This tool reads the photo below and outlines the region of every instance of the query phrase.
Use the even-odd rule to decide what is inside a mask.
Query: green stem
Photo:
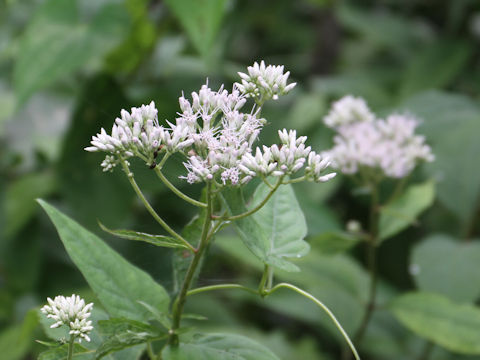
[[[132,187],[146,208],[152,216],[168,233],[186,245],[191,251],[195,251],[195,248],[187,241],[170,227],[156,212],[147,200],[137,184],[134,178],[133,174],[130,170],[125,160],[122,159],[121,163],[123,168]]]
[[[73,356],[74,344],[75,336],[72,334],[71,333],[68,345],[68,349],[67,360],[72,360]]]
[[[147,352],[148,356],[150,359],[151,360],[156,360],[157,358],[154,353],[153,350],[151,342],[149,342],[151,341],[147,342]]]
[[[256,206],[252,209],[248,211],[241,214],[230,216],[224,219],[224,220],[231,221],[238,220],[249,216],[258,211],[265,205],[275,192],[282,183],[283,177],[284,176],[281,176],[275,185],[267,195],[264,200],[263,200]]]
[[[294,179],[291,179],[285,182],[282,183],[284,184],[292,184],[304,181],[307,178],[304,176],[299,177]]]
[[[326,305],[309,293],[291,284],[287,283],[280,283],[273,287],[268,293],[268,295],[272,294],[279,289],[284,288],[292,290],[298,293],[312,301],[317,305],[323,310],[324,310],[333,322],[344,338],[348,344],[356,360],[360,360],[360,357],[355,347],[350,339],[348,335],[334,315]]]
[[[378,208],[379,198],[376,183],[372,187],[372,195],[370,211],[370,235],[366,250],[367,252],[367,264],[370,276],[370,283],[368,300],[363,318],[359,327],[354,337],[354,341],[358,344],[362,340],[375,309],[376,292],[377,284],[377,274],[376,251],[378,232]]]
[[[238,289],[246,291],[252,294],[257,295],[259,294],[258,291],[249,288],[239,284],[218,284],[220,285],[216,285],[206,286],[190,290],[187,292],[187,296],[190,296],[198,294],[204,292],[217,290],[234,289]]]
[[[262,297],[266,295],[270,289],[266,287],[267,283],[269,279],[270,267],[269,265],[265,264],[264,267],[264,269],[261,280],[260,281],[258,289],[258,292]]]
[[[192,198],[185,194],[173,185],[164,175],[161,171],[161,170],[158,165],[154,170],[157,175],[161,180],[172,192],[185,201],[195,206],[206,208],[205,207],[208,205],[204,203],[196,200]]]
[[[186,274],[180,291],[173,305],[173,316],[171,334],[168,343],[174,345],[178,345],[178,336],[176,332],[180,325],[181,318],[186,300],[187,294],[193,280],[195,272],[198,266],[207,246],[209,238],[209,232],[212,220],[211,218],[213,210],[212,187],[211,182],[207,182],[207,207],[199,245],[190,264]]]

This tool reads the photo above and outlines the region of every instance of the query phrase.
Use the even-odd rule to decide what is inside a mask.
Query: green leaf
[[[394,300],[390,307],[391,311],[402,324],[415,333],[451,351],[466,354],[480,354],[480,308],[469,305],[459,305],[440,295],[427,293],[418,292],[408,294],[401,296]]]
[[[89,24],[79,19],[77,0],[48,0],[39,8],[32,21],[28,26],[21,40],[18,60],[15,63],[13,79],[15,89],[20,103],[24,102],[32,93],[73,73],[88,63],[98,62],[108,52],[120,42],[129,26],[129,19],[123,4],[110,4],[105,6],[95,15]]]
[[[157,340],[162,338],[168,336],[167,332],[161,331],[157,328],[149,324],[123,318],[115,318],[113,319],[98,321],[99,330],[106,338],[96,352],[96,359],[101,359],[110,353],[114,352],[150,341]]]
[[[227,0],[167,0],[166,4],[178,19],[188,35],[193,45],[202,56],[207,59],[216,39],[226,8]]]
[[[168,313],[169,297],[165,290],[146,273],[128,262],[99,238],[68,217],[57,210],[46,202],[39,200],[40,204],[47,213],[54,224],[68,253],[102,303],[105,308],[113,317],[125,317],[137,320],[147,320],[152,317],[149,312],[136,301],[144,300],[164,313]]]
[[[66,360],[68,355],[68,344],[64,344],[60,346],[43,352],[39,355],[38,360]],[[92,356],[95,350],[90,350],[79,344],[75,342],[74,347],[73,359],[78,360],[88,360],[92,359]]]
[[[303,240],[307,233],[306,221],[297,201],[291,185],[284,185],[279,187],[275,193],[261,210],[248,217],[234,221],[235,227],[241,239],[250,250],[254,254],[266,264],[287,271],[299,271],[298,267],[284,258],[298,258],[305,255],[309,249],[309,245]],[[230,214],[238,214],[247,211],[241,191],[237,189],[227,189],[223,193]],[[264,183],[257,188],[253,197],[251,208],[262,201],[267,195],[270,190]]]
[[[464,228],[462,233],[467,233],[473,218],[480,198],[480,167],[471,165],[477,163],[480,150],[480,143],[477,136],[480,132],[480,108],[477,102],[465,95],[439,92],[429,92],[413,97],[400,107],[404,110],[413,113],[424,120],[419,131],[426,135],[427,141],[431,146],[436,158],[434,162],[425,165],[424,168],[429,175],[438,179],[436,190],[439,200],[461,221]]]
[[[32,344],[32,339],[34,335],[34,331],[38,324],[38,317],[35,310],[31,310],[26,315],[22,323],[5,329],[0,334],[0,353],[3,359],[18,360],[25,358],[26,355]]]
[[[346,251],[356,245],[360,240],[358,237],[346,232],[338,231],[329,231],[313,237],[309,241],[311,246],[318,250],[320,252],[326,254],[333,254]]]
[[[400,92],[402,97],[427,89],[440,88],[444,87],[450,84],[454,79],[464,68],[466,63],[469,59],[473,48],[468,43],[457,40],[459,39],[451,40],[442,39],[437,42],[425,47],[422,51],[420,51],[413,57],[408,66],[403,77],[403,82],[400,87]]]
[[[101,229],[111,234],[127,240],[140,241],[146,242],[153,245],[161,247],[177,248],[181,248],[188,249],[188,247],[182,242],[175,238],[167,236],[161,235],[154,235],[141,232],[137,232],[132,230],[114,230],[110,229],[105,226],[100,222],[98,222]]]
[[[439,293],[448,297],[453,301],[462,302],[473,302],[480,297],[480,273],[477,268],[480,263],[480,242],[476,241],[461,242],[446,235],[439,234],[430,236],[417,245],[412,252],[410,268],[415,281],[418,287],[423,291]]]
[[[435,186],[432,181],[428,181],[422,184],[410,186],[402,195],[395,199],[390,203],[382,207],[380,211],[379,228],[379,239],[382,240],[392,237],[412,224],[416,221],[418,216],[430,206],[434,202]]]
[[[261,345],[243,336],[230,334],[210,334],[206,335],[197,335],[192,341],[185,343],[180,343],[179,347],[175,348],[170,347],[165,349],[162,355],[164,360],[223,360],[227,359],[244,360],[280,360],[277,356],[269,350]]]
[[[56,189],[56,183],[53,173],[49,172],[34,173],[23,176],[8,186],[6,190],[5,199],[5,206],[6,226],[3,230],[6,237],[12,236],[26,224],[35,213],[36,209],[35,199],[39,197],[45,197],[51,194]]]

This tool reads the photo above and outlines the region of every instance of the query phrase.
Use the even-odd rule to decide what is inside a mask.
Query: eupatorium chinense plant
[[[327,171],[328,158],[312,150],[305,136],[298,136],[295,130],[280,129],[278,143],[260,147],[256,143],[267,121],[260,115],[263,104],[289,92],[296,84],[287,82],[289,75],[282,66],[266,66],[263,61],[248,68],[247,73],[239,73],[241,79],[229,93],[223,86],[213,91],[207,83],[189,97],[182,95],[179,99],[180,110],[175,120],[161,122],[153,100],[149,105],[122,111],[109,132],[102,128],[85,149],[90,152],[103,152],[107,155],[101,165],[105,172],[120,166],[135,193],[165,233],[160,235],[126,230],[111,230],[101,224],[103,230],[125,239],[142,241],[159,246],[179,249],[174,255],[176,288],[169,294],[147,274],[127,262],[98,238],[45,202],[40,202],[53,221],[67,250],[110,316],[98,314],[92,334],[92,350],[73,343],[77,336],[73,333],[70,343],[48,352],[65,354],[94,352],[96,359],[120,351],[132,360],[145,351],[151,359],[226,359],[242,355],[242,359],[278,359],[271,351],[247,338],[226,334],[200,334],[193,336],[181,327],[185,303],[196,294],[208,291],[234,289],[246,291],[261,297],[267,297],[282,289],[294,291],[314,302],[329,315],[349,345],[355,357],[359,358],[354,346],[332,313],[315,297],[292,284],[275,282],[273,270],[298,271],[298,267],[289,259],[304,256],[310,248],[304,240],[306,233],[305,221],[290,184],[302,181],[326,182],[336,174]],[[256,289],[239,284],[221,284],[203,287],[194,287],[205,254],[217,231],[226,226],[234,226],[244,244],[265,266]],[[158,215],[137,183],[129,163],[135,158],[141,159],[162,184],[182,200],[198,208],[198,216],[179,233]],[[176,188],[164,173],[173,154],[182,155],[185,172],[179,177],[190,184],[203,183],[204,189],[199,199],[195,199]],[[241,189],[254,179],[259,184],[252,198],[245,198]]]

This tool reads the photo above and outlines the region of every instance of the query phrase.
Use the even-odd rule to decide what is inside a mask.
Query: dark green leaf
[[[113,230],[108,228],[99,221],[99,225],[101,229],[111,234],[119,237],[123,239],[138,241],[143,241],[159,247],[180,248],[188,249],[188,247],[182,242],[175,238],[167,236],[161,235],[154,235],[141,232],[137,232],[132,230]]]
[[[380,211],[379,230],[379,239],[384,240],[393,236],[412,224],[416,221],[418,216],[429,207],[433,203],[435,192],[435,185],[431,180],[422,184],[410,186],[402,195],[395,199],[390,203],[382,207]]]
[[[404,295],[394,300],[390,307],[393,313],[400,322],[409,329],[419,335],[451,351],[466,354],[480,354],[480,309],[474,306],[468,305],[459,305],[440,295],[427,293],[418,292]]]
[[[65,215],[60,212],[46,202],[38,200],[53,222],[68,253],[106,309],[112,316],[123,317],[140,320],[147,320],[152,317],[149,312],[136,301],[144,300],[164,313],[168,313],[169,297],[165,290],[146,273],[128,262],[96,236]]]
[[[115,318],[108,320],[103,320],[98,322],[99,327],[99,331],[105,338],[104,342],[101,345],[96,352],[96,360],[104,357],[110,353],[158,339],[168,336],[168,334],[149,324],[137,321],[121,318]]]
[[[35,310],[31,310],[26,315],[22,323],[5,329],[0,334],[0,353],[3,359],[18,360],[25,358],[26,355],[32,344],[34,333],[34,331],[38,324],[38,317]]]
[[[163,360],[223,360],[227,359],[244,360],[280,360],[277,356],[269,350],[261,345],[243,336],[230,334],[210,334],[206,335],[198,335],[191,341],[186,343],[182,343],[176,348],[168,347],[163,353]]]
[[[413,250],[411,258],[410,269],[416,283],[419,288],[424,291],[440,293],[448,297],[454,301],[463,302],[473,302],[480,297],[480,272],[477,270],[480,263],[480,242],[476,241],[463,242],[454,239],[446,235],[438,235],[430,236],[417,245]]]

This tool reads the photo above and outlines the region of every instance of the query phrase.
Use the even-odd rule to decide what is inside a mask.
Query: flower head
[[[286,94],[296,86],[296,83],[291,83],[287,85],[287,82],[290,72],[288,71],[284,73],[284,65],[276,66],[270,65],[266,66],[264,61],[261,61],[259,65],[256,61],[252,66],[248,67],[248,74],[241,72],[238,73],[242,80],[241,83],[236,83],[236,85],[240,91],[249,97],[260,97],[264,100],[272,99],[277,100],[282,95]]]
[[[409,174],[420,161],[432,162],[434,158],[430,147],[426,144],[423,136],[415,134],[415,130],[419,123],[415,117],[407,114],[393,114],[384,119],[375,119],[373,114],[369,110],[364,100],[360,98],[344,98],[334,104],[332,109],[324,120],[326,124],[334,127],[338,134],[334,138],[334,147],[324,154],[332,160],[332,166],[347,174],[353,174],[365,167],[379,169],[385,176],[393,178],[402,178]],[[357,105],[343,108],[338,104],[355,104]],[[340,113],[346,115],[341,118]],[[360,114],[364,115],[354,117]]]
[[[45,314],[49,318],[53,319],[56,322],[49,327],[56,328],[66,324],[70,329],[69,334],[79,338],[79,343],[83,339],[90,341],[89,333],[93,328],[91,320],[87,320],[90,316],[93,303],[86,304],[78,295],[72,294],[72,297],[56,296],[54,300],[47,298],[48,304],[41,308],[41,312]]]

